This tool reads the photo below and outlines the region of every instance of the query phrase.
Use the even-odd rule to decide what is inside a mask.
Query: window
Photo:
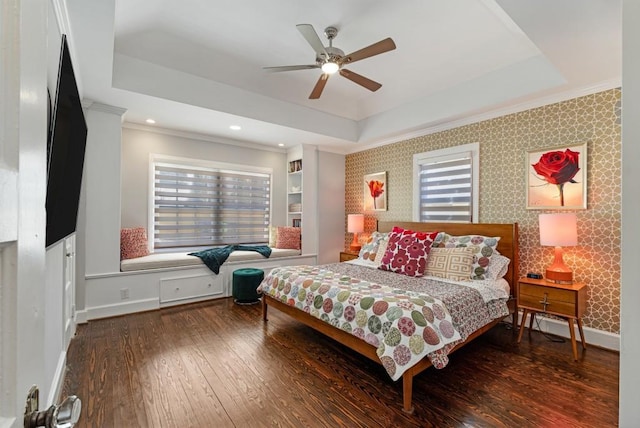
[[[455,147],[416,154],[414,156],[414,193],[414,221],[427,222],[478,222],[479,143],[473,143]]]
[[[234,244],[255,244],[268,242],[268,227],[270,219],[271,170],[235,165],[163,157],[165,158],[152,158],[153,171],[152,188],[153,202],[152,225],[154,249],[184,247],[215,246]]]

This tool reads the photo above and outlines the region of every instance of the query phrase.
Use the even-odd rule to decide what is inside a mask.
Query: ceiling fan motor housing
[[[324,47],[329,57],[325,59],[323,54],[316,57],[316,61],[320,66],[326,62],[337,62],[345,56],[344,51],[338,48],[332,47]]]

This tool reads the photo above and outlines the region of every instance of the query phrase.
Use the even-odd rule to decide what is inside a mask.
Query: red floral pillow
[[[143,227],[138,227],[134,228],[125,228],[121,229],[120,246],[120,256],[121,260],[142,257],[149,254],[146,229]]]
[[[399,227],[394,227],[389,236],[387,248],[381,262],[379,269],[390,271],[410,276],[418,277],[423,276],[426,267],[428,255],[434,240],[439,232],[417,232],[409,230],[405,230]]]
[[[277,227],[277,231],[276,244],[275,248],[282,249],[294,249],[301,250],[301,229],[298,227]]]

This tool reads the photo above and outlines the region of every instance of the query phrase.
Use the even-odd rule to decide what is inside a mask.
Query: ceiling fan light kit
[[[325,73],[329,74],[333,74],[339,70],[339,66],[337,63],[328,61],[324,63],[321,67],[322,71]]]
[[[332,46],[333,39],[337,36],[338,30],[334,27],[327,27],[324,32],[329,42],[329,46],[325,47],[311,24],[297,24],[297,28],[316,53],[316,63],[307,65],[264,67],[264,69],[277,72],[311,69],[321,69],[323,73],[318,80],[309,97],[311,99],[319,99],[329,77],[337,72],[342,76],[371,91],[376,91],[383,85],[347,69],[342,66],[395,49],[396,45],[390,37],[347,55],[341,50]]]

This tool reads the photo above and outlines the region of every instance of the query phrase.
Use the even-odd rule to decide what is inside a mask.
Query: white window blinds
[[[154,249],[166,248],[266,243],[268,239],[268,228],[270,217],[270,204],[271,178],[270,174],[263,173],[154,162],[154,203],[153,221],[154,231]]]
[[[422,222],[468,222],[477,221],[477,177],[477,150],[469,150],[468,144],[460,147],[419,154],[414,156],[414,170],[416,174],[414,198],[417,209],[413,219]]]

